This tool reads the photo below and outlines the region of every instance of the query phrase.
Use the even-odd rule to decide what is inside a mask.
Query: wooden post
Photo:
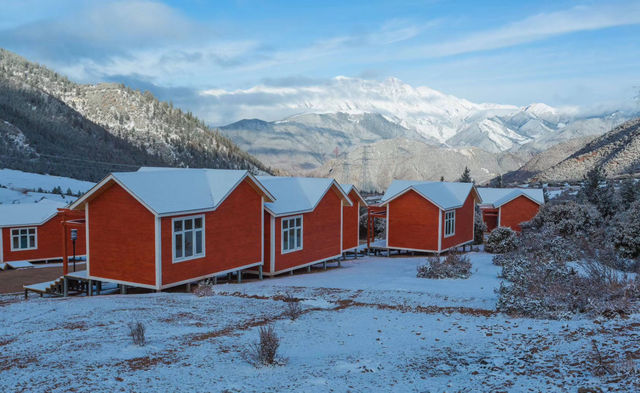
[[[240,283],[241,283],[242,279],[242,271],[239,270],[237,273],[237,282]]]
[[[126,294],[126,285],[124,284],[120,284],[120,293],[122,294]]]
[[[191,291],[191,283],[187,283],[186,285],[186,289],[187,293],[190,293]]]
[[[102,281],[98,281],[97,284],[97,294],[100,295],[102,290]]]
[[[68,278],[65,276],[63,279],[63,296],[66,297],[68,296]]]
[[[28,298],[28,291],[26,288],[24,291],[24,297],[26,301]]]
[[[214,276],[214,285],[217,285],[217,276]]]
[[[261,264],[259,267],[259,280],[263,280],[263,267]]]
[[[293,270],[290,270],[289,273],[289,275],[293,276],[294,272],[293,274]]]
[[[63,275],[67,275],[69,273],[68,264],[68,255],[67,242],[68,244],[67,237],[67,236],[66,213],[63,209],[62,213],[62,217],[63,239]]]
[[[92,296],[92,280],[88,280],[87,285],[87,294],[88,296]]]
[[[327,268],[327,262],[325,261],[323,261],[323,269],[326,270]]]
[[[311,265],[310,265],[308,266],[307,267],[307,272],[311,272]]]

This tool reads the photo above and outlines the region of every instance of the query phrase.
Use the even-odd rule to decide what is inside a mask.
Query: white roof
[[[347,196],[348,195],[350,194],[352,190],[356,192],[362,203],[364,203],[366,206],[366,202],[364,199],[361,195],[357,188],[352,184],[348,184],[344,183],[346,184],[340,184],[340,185]]]
[[[114,172],[90,192],[73,204],[72,209],[83,203],[86,198],[112,178],[156,214],[161,215],[184,212],[208,210],[217,208],[237,185],[248,176],[253,177],[245,170],[203,169],[179,168],[143,168],[136,172]],[[256,181],[258,185],[270,199],[270,194]]]
[[[288,215],[296,213],[306,213],[314,210],[317,205],[332,185],[335,185],[339,191],[343,194],[344,199],[351,205],[351,203],[343,189],[332,179],[324,178],[290,177],[259,176],[258,179],[275,198],[274,202],[265,203],[265,208],[275,216]]]
[[[11,204],[0,204],[0,227],[35,225],[41,225],[57,214],[57,209],[66,207],[66,204],[64,203],[44,199],[37,203]]]
[[[472,183],[446,182],[424,181],[400,180],[394,180],[388,188],[381,200],[381,204],[385,204],[410,189],[413,190],[443,210],[461,207],[474,187]]]
[[[544,204],[544,195],[542,189],[522,188],[477,188],[484,205],[490,205],[496,208],[501,206],[510,201],[520,196],[524,196],[541,205]]]

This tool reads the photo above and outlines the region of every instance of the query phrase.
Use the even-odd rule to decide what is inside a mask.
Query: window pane
[[[35,234],[35,228],[32,228],[28,230],[29,234]]]
[[[295,241],[295,231],[294,229],[290,229],[289,232],[289,249],[294,249],[296,248]]]
[[[296,232],[296,245],[297,247],[301,247],[302,244],[301,233],[302,232],[301,229],[297,229]]]
[[[19,246],[19,237],[13,237],[13,249],[17,249],[21,248]]]
[[[176,234],[175,237],[175,254],[176,258],[181,258],[183,255],[183,246],[182,242],[183,242],[182,238],[182,234]]]
[[[19,234],[19,230],[13,229],[12,228],[11,234],[12,232],[12,236],[14,236]]]
[[[185,240],[184,245],[184,253],[185,257],[189,257],[193,255],[193,232],[191,231],[187,231],[189,232],[185,232],[184,237]]]
[[[283,246],[284,250],[289,250],[289,246],[288,239],[289,239],[288,235],[288,231],[284,231],[283,234]]]
[[[35,246],[35,236],[30,236],[29,239],[29,247],[31,248],[35,248],[36,244]]]
[[[21,235],[26,235],[27,233],[27,229],[21,229],[20,232]]]
[[[202,228],[202,218],[196,218],[195,221],[195,228]]]
[[[21,236],[20,239],[20,248],[28,248],[27,239],[27,237],[25,236]]]
[[[289,221],[287,220],[283,220],[283,229],[287,229],[288,227]]]
[[[301,226],[301,218],[296,218],[296,226]]]
[[[203,250],[203,241],[202,237],[203,233],[202,231],[197,231],[196,234],[195,244],[196,248],[196,254],[202,254]],[[196,224],[197,226],[197,221]]]
[[[184,220],[184,229],[187,230],[192,229],[193,220],[189,219],[190,220]]]
[[[174,221],[174,231],[181,231],[182,229],[182,221],[176,220],[178,221]]]

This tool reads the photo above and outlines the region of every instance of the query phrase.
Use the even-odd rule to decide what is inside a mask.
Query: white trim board
[[[161,240],[162,228],[161,217],[155,217],[155,269],[156,287],[161,289],[162,283],[162,244]]]

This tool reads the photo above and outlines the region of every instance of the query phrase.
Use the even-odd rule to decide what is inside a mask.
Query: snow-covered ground
[[[60,187],[63,193],[70,189],[74,194],[87,192],[95,183],[64,177],[38,174],[9,169],[0,169],[0,203],[31,203],[40,201],[44,198],[66,203],[74,202],[76,198],[72,196],[53,194],[51,192],[55,187]],[[33,191],[32,190],[43,189],[42,193]]]
[[[638,391],[633,381],[600,376],[593,358],[592,339],[605,357],[626,351],[638,355],[637,328],[640,316],[610,321],[551,321],[509,317],[495,312],[495,289],[499,284],[496,268],[490,264],[490,255],[472,252],[473,274],[469,280],[432,280],[415,278],[415,266],[425,258],[369,258],[343,262],[341,268],[269,279],[217,286],[215,295],[201,298],[185,293],[161,293],[68,298],[64,299],[0,297],[0,391],[94,391],[276,392],[291,391],[317,392],[534,391],[576,391],[580,387]],[[244,360],[243,353],[257,339],[259,326],[272,323],[281,339],[280,351],[284,365],[256,368]],[[293,322],[285,317],[281,294],[287,292],[300,299],[306,312]],[[128,335],[127,323],[140,320],[147,328],[147,346],[133,346]]]

